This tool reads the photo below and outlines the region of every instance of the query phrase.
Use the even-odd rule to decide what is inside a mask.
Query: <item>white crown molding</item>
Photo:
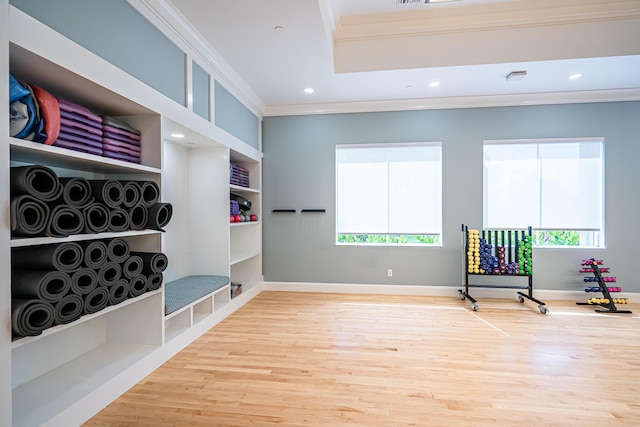
[[[204,38],[199,32],[192,27],[187,19],[167,0],[127,0],[132,6],[182,49],[205,69],[212,73],[213,77],[227,89],[257,116],[261,119],[266,105],[253,90],[233,69],[215,49]]]
[[[267,106],[264,116],[312,115],[319,114],[350,113],[419,110],[452,109],[514,106],[561,104],[636,101],[640,100],[640,88],[631,88],[629,89],[599,90],[586,91],[495,95],[460,97],[426,98],[379,101],[363,101],[338,103],[287,105]]]
[[[415,10],[383,14],[344,16],[340,21],[335,34],[335,43],[359,40],[373,40],[393,37],[426,36],[484,31],[530,27],[561,25],[620,20],[640,19],[640,2],[633,0],[610,0],[606,2],[590,0],[566,0],[562,2],[545,0],[534,2],[515,2],[473,5],[436,9]]]

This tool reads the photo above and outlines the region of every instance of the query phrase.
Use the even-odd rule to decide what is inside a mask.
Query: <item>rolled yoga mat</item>
[[[67,324],[79,319],[84,311],[84,302],[81,296],[76,294],[68,294],[59,301],[54,304],[54,324]]]
[[[94,290],[99,284],[99,278],[98,273],[94,270],[90,268],[82,268],[71,274],[71,278],[70,289],[74,294],[79,295],[84,295],[88,294]]]
[[[84,232],[91,234],[104,232],[108,230],[110,223],[109,221],[110,217],[110,212],[106,205],[99,203],[94,203],[83,209],[84,223]]]
[[[84,253],[82,248],[77,242],[67,242],[57,244],[34,246],[12,248],[12,266],[15,268],[49,270],[57,270],[61,271],[72,272],[80,268],[84,258]]]
[[[142,193],[141,187],[139,183],[135,181],[129,181],[127,182],[121,182],[123,186],[124,192],[124,200],[122,206],[127,209],[135,206],[141,201]]]
[[[130,248],[128,243],[125,239],[115,238],[107,242],[107,256],[109,260],[118,263],[122,263],[129,257],[130,253]]]
[[[133,256],[137,256],[141,258],[143,262],[143,273],[148,275],[155,273],[161,273],[165,271],[168,266],[168,259],[166,255],[162,253],[150,252],[136,252],[132,251],[131,254]]]
[[[172,211],[173,209],[171,203],[157,203],[149,208],[148,215],[148,220],[146,226],[146,228],[165,232],[163,229],[170,221],[172,216]]]
[[[81,233],[83,231],[85,226],[84,217],[81,211],[73,207],[65,205],[58,205],[53,207],[49,216],[49,223],[45,234],[54,237],[65,237]]]
[[[10,168],[10,192],[12,196],[21,195],[29,195],[44,202],[52,202],[59,198],[62,192],[62,186],[56,173],[51,169],[47,167],[39,165],[32,165],[28,166],[18,166]]]
[[[54,322],[54,308],[52,304],[40,300],[32,299],[12,299],[12,329],[15,337],[28,336],[36,336],[42,333],[46,329],[52,326]]]
[[[146,226],[148,222],[148,209],[141,204],[138,204],[128,210],[130,230],[143,230]]]
[[[69,291],[71,287],[71,278],[66,272],[58,271],[32,270],[12,269],[11,282],[12,294],[12,298],[19,299],[39,299],[47,302],[54,303],[62,299]]]
[[[84,178],[79,177],[65,178],[59,178],[63,188],[62,195],[62,200],[64,204],[77,208],[82,208],[92,203],[95,199],[92,193],[92,189],[88,181]]]
[[[133,254],[122,264],[122,273],[125,278],[130,279],[141,274],[144,267],[144,263],[141,257]]]
[[[89,180],[92,190],[93,195],[97,201],[104,204],[110,208],[117,208],[121,206],[124,200],[125,195],[123,186],[118,180]]]
[[[148,279],[143,275],[139,275],[129,280],[129,297],[134,298],[143,294],[148,291]]]
[[[109,288],[108,305],[115,305],[120,303],[124,301],[129,298],[129,288],[130,290],[129,280],[123,278],[117,281],[114,285]]]
[[[130,229],[129,214],[128,212],[121,208],[112,208],[109,213],[109,225],[108,230],[111,232],[122,232]]]
[[[116,283],[120,279],[122,278],[122,269],[121,264],[111,261],[106,263],[97,271],[98,279],[98,285],[105,287],[109,287]]]
[[[153,181],[140,181],[141,193],[141,202],[145,207],[150,208],[158,202],[160,197],[160,190],[158,185]]]
[[[162,273],[156,273],[149,275],[147,278],[147,290],[150,291],[160,289],[161,286],[163,281],[163,277]]]
[[[107,288],[103,287],[98,287],[88,294],[84,296],[83,313],[86,314],[91,314],[99,311],[107,307],[108,303],[108,298],[109,292]]]
[[[46,204],[31,196],[23,195],[11,197],[10,208],[10,223],[12,235],[17,236],[29,236],[40,235],[47,229],[50,213],[50,209]]]
[[[83,242],[82,245],[84,252],[84,266],[93,269],[98,269],[107,262],[107,245],[103,241],[98,240],[94,241]]]

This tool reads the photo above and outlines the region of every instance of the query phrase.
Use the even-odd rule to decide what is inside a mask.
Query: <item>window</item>
[[[484,213],[483,223],[486,228],[525,228],[532,225],[534,231],[534,242],[539,246],[569,246],[604,247],[604,140],[600,138],[571,139],[484,141],[484,177],[483,181]]]
[[[442,225],[442,197],[441,142],[433,143],[374,144],[340,145],[336,146],[336,204],[337,243],[342,244],[440,245]]]

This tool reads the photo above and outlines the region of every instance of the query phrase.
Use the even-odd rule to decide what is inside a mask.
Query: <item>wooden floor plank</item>
[[[356,295],[283,292],[263,292],[196,341],[87,422],[86,426],[394,426],[640,426],[640,321],[638,304],[627,305],[635,314],[596,314],[591,307],[565,302],[548,302],[550,313],[542,316],[534,305],[508,300],[487,299],[480,302],[480,311],[475,312],[457,298]]]

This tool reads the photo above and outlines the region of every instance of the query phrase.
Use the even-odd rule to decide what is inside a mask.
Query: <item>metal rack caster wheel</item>
[[[520,303],[524,303],[525,300],[524,297],[520,296],[518,296],[518,299]]]
[[[470,305],[472,306],[471,307],[473,311],[478,311],[478,305],[474,303]]]
[[[464,294],[460,293],[459,296],[462,301],[463,301],[467,298],[466,297]]]
[[[547,314],[548,312],[548,310],[546,306],[544,305],[539,305],[539,307],[538,307],[541,314]]]

